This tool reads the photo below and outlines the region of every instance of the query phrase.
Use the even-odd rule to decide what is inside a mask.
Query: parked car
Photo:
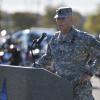
[[[34,53],[34,57],[37,59],[42,55],[45,53],[47,46],[48,43],[55,32],[56,30],[52,28],[30,28],[32,29],[27,29],[19,31],[13,34],[12,37],[13,42],[19,43],[19,45],[22,51],[22,55],[24,58],[24,62],[26,60],[27,61],[31,61],[32,63],[31,59],[32,61],[32,53]],[[39,46],[39,47],[34,50],[32,51],[34,52],[31,52],[32,46],[33,41],[41,37],[42,33],[46,33],[47,37],[43,40]]]

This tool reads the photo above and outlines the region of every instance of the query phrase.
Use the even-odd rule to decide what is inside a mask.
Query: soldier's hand
[[[86,74],[84,75],[80,78],[79,84],[85,84],[83,83],[91,79],[91,76]]]

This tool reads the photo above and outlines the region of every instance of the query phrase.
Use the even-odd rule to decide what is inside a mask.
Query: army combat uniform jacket
[[[43,67],[47,68],[49,65],[52,69],[56,70],[57,74],[65,78],[72,83],[73,87],[73,92],[74,90],[73,96],[74,100],[94,100],[92,96],[92,87],[90,81],[85,82],[83,85],[78,84],[80,79],[82,75],[87,74],[91,75],[91,76],[95,73],[97,69],[100,65],[100,43],[92,36],[84,32],[78,30],[74,28],[71,28],[71,29],[67,35],[67,36],[64,37],[60,32],[57,32],[52,38],[52,39],[48,45],[47,52],[39,59],[37,67]]]

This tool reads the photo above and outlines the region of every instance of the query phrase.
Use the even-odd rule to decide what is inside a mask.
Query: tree
[[[78,28],[81,29],[83,29],[84,18],[79,12],[73,11],[73,25]]]
[[[84,29],[90,32],[100,33],[98,32],[100,32],[100,15],[99,14],[97,15],[92,15],[88,17],[86,23],[84,25]]]
[[[2,11],[0,9],[0,22],[2,19]]]
[[[44,27],[55,27],[55,21],[54,17],[56,9],[57,8],[55,8],[48,6],[46,9],[46,13],[43,17],[43,21],[42,22]]]
[[[30,13],[14,13],[13,15],[12,13],[12,18],[14,22],[15,27],[19,28],[17,29],[22,29],[29,28],[33,26],[38,26],[38,20],[40,17],[41,16],[36,14]]]
[[[89,32],[94,33],[100,33],[100,7],[98,7],[97,12],[96,14],[93,14],[89,16],[88,17],[84,25],[84,29]]]

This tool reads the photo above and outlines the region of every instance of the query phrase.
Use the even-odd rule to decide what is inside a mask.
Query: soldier
[[[48,45],[47,51],[46,52],[39,60],[36,66],[37,68],[42,67],[43,67],[47,69],[49,68],[47,67],[51,65],[51,70],[55,70],[59,76],[60,75],[62,77],[67,79],[73,86],[73,99],[76,100],[94,100],[93,96],[92,95],[92,86],[90,80],[93,75],[96,71],[98,67],[99,65],[100,67],[100,42],[95,39],[94,37],[87,33],[82,31],[80,31],[74,28],[72,24],[72,8],[68,7],[61,7],[56,10],[56,14],[54,18],[56,19],[56,22],[59,30],[52,38],[52,39]]]

